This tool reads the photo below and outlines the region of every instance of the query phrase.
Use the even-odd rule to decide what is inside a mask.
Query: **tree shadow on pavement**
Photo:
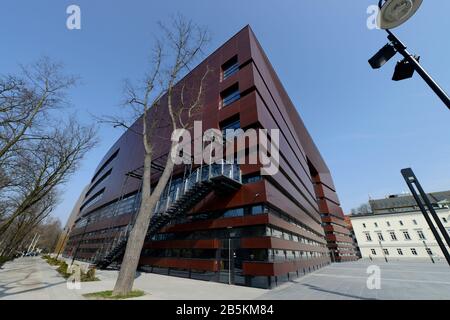
[[[42,285],[38,287],[30,289],[23,290],[19,290],[9,293],[6,292],[9,290],[13,290],[18,288],[16,287],[8,287],[8,285],[18,282],[16,281],[0,285],[0,299],[9,296],[15,295],[36,291],[55,286],[62,284],[67,282],[64,280],[59,282],[53,283],[42,283]]]
[[[375,298],[371,298],[365,297],[349,294],[344,293],[330,290],[315,286],[316,285],[306,284],[302,284],[300,285],[305,286],[313,290],[329,293],[337,295],[346,297],[351,298],[362,300],[376,300]]]

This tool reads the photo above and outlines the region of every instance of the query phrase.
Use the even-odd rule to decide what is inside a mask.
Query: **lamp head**
[[[424,0],[385,0],[384,4],[381,6],[382,1],[380,1],[380,10],[377,21],[378,25],[381,29],[391,29],[395,28],[399,26],[411,18],[416,12],[419,8],[423,1]]]

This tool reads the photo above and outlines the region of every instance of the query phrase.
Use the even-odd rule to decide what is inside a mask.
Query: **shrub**
[[[6,256],[0,256],[0,267],[5,263],[9,261],[14,260],[10,257]]]
[[[45,255],[41,257],[46,260],[50,265],[59,267],[55,270],[62,276],[66,279],[70,277],[73,273],[74,271],[73,269],[70,273],[68,264],[64,261],[61,261],[51,257],[49,255]],[[95,277],[95,268],[91,268],[86,272],[80,271],[80,281],[83,282],[95,281],[99,281],[99,279]]]
[[[55,258],[53,258],[48,255],[45,255],[41,257],[43,258],[43,259],[47,261],[47,263],[48,263],[53,266],[58,266],[62,263],[60,261]]]
[[[95,272],[96,272],[95,268],[90,268],[86,273],[82,272],[81,273],[81,281],[83,282],[94,281],[98,281],[99,279],[95,277]]]
[[[71,273],[68,273],[68,266],[66,262],[60,262],[58,267],[57,270],[64,278],[66,278],[70,277]]]

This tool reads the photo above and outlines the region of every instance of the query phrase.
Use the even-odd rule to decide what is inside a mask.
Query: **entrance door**
[[[223,239],[221,244],[220,267],[219,281],[223,283],[242,285],[246,284],[245,283],[245,278],[242,274],[242,260],[240,246],[240,239],[227,238],[229,239]]]

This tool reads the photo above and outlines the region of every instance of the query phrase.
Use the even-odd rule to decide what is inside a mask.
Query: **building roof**
[[[372,209],[375,214],[378,212],[393,209],[405,209],[409,207],[413,209],[418,206],[416,202],[412,195],[400,195],[396,196],[391,196],[387,198],[383,199],[371,200],[369,202]],[[446,191],[427,193],[429,201],[433,204],[437,204],[442,201],[446,200],[450,200],[450,190]]]

